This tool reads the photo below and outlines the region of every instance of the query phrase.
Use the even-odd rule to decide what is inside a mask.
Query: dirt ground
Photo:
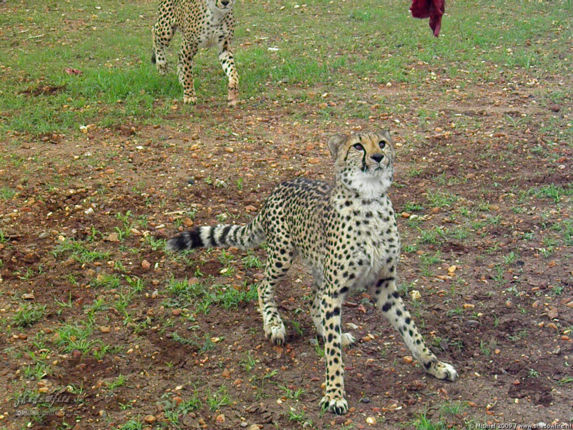
[[[7,384],[1,394],[0,426],[9,429],[214,428],[476,428],[482,424],[572,424],[573,386],[571,377],[573,324],[571,194],[572,146],[561,134],[571,125],[571,104],[547,104],[539,95],[560,82],[529,83],[525,80],[459,89],[454,84],[415,90],[404,86],[372,86],[371,94],[362,97],[372,111],[368,119],[338,118],[346,101],[324,98],[332,113],[330,119],[301,102],[271,108],[248,101],[233,109],[225,107],[222,94],[188,108],[174,102],[171,125],[141,126],[129,123],[115,130],[88,126],[81,135],[17,136],[3,145],[0,185],[15,192],[0,200],[0,266],[1,357],[0,376]],[[255,300],[245,298],[229,306],[216,301],[203,308],[168,291],[167,284],[186,278],[209,289],[216,285],[244,292],[261,278],[262,269],[243,262],[251,255],[237,250],[197,252],[180,258],[164,253],[160,241],[191,225],[214,224],[219,218],[241,223],[250,219],[274,184],[298,175],[329,180],[331,162],[325,143],[329,134],[390,127],[397,145],[397,171],[392,193],[404,247],[399,273],[404,298],[434,353],[457,368],[460,379],[450,384],[427,377],[365,294],[352,295],[344,307],[343,321],[360,340],[345,352],[346,382],[350,413],[340,417],[319,412],[324,367],[308,312],[309,276],[298,266],[279,291],[279,305],[288,329],[288,345],[276,347],[265,340]],[[63,326],[91,327],[92,347],[69,349],[61,342]],[[18,310],[45,306],[42,317],[30,324],[17,324]],[[399,114],[383,114],[375,102],[382,97],[404,107]],[[93,258],[62,246],[73,242],[97,253]],[[41,362],[48,368],[34,378],[24,370]],[[418,108],[438,112],[435,117],[421,118]],[[127,295],[133,280],[140,280],[142,287]],[[253,255],[264,261],[264,250]],[[119,283],[104,282],[113,276]]]

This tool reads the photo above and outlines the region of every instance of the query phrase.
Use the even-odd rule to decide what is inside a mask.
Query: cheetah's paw
[[[327,410],[337,415],[343,415],[347,413],[348,409],[348,404],[346,400],[342,397],[332,397],[332,395],[325,395],[320,402],[320,406],[322,410]]]
[[[351,333],[347,332],[345,333],[343,333],[341,337],[341,343],[343,347],[349,346],[353,344],[356,340],[354,336]]]
[[[458,373],[453,366],[447,363],[437,361],[427,372],[439,379],[451,381],[455,381],[458,377]]]
[[[271,339],[272,343],[276,345],[281,345],[285,344],[286,334],[285,326],[282,322],[266,325],[265,325],[264,329],[266,337]]]
[[[164,75],[166,75],[168,71],[168,68],[167,63],[157,63],[156,66],[158,73],[163,76]]]
[[[239,102],[239,93],[237,88],[230,88],[228,91],[227,103],[229,107],[233,107],[237,105]]]
[[[194,104],[197,102],[197,98],[194,96],[188,96],[184,95],[183,99],[183,103],[186,104]]]

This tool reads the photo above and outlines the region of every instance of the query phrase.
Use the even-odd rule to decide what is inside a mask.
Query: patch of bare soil
[[[571,376],[573,309],[571,249],[571,145],[543,127],[557,115],[570,115],[570,108],[556,111],[531,102],[530,90],[495,93],[489,87],[469,89],[434,119],[424,122],[413,112],[397,116],[372,112],[371,118],[327,122],[305,105],[264,109],[243,104],[235,110],[203,104],[176,114],[178,126],[141,127],[133,123],[114,130],[91,128],[82,137],[48,136],[5,146],[6,161],[0,168],[1,186],[16,193],[0,200],[0,287],[0,310],[5,321],[0,335],[2,392],[1,427],[89,429],[146,428],[412,428],[421,415],[442,428],[462,428],[485,423],[570,423],[573,392]],[[246,223],[260,206],[262,199],[277,182],[299,175],[330,179],[330,159],[324,143],[328,134],[389,126],[396,136],[398,169],[392,195],[405,248],[399,270],[405,300],[437,357],[456,366],[461,379],[451,384],[430,378],[411,359],[403,343],[364,293],[350,297],[342,318],[359,341],[345,352],[346,383],[350,412],[342,417],[319,413],[324,364],[307,310],[311,280],[298,265],[278,292],[279,306],[288,327],[288,344],[280,348],[265,341],[255,300],[245,295],[234,304],[206,294],[217,286],[242,292],[258,281],[262,270],[243,261],[250,255],[236,250],[198,252],[179,259],[167,254],[155,242],[193,225],[216,223],[217,217]],[[439,95],[413,94],[399,88],[392,97],[403,103],[439,104]],[[170,283],[187,278],[204,286],[186,298],[166,288]],[[17,313],[28,306],[46,307],[41,318],[29,324],[17,324]],[[92,327],[87,347],[77,333],[63,342],[65,327]],[[531,121],[526,126],[512,126],[508,117],[526,112]],[[306,120],[294,120],[290,114],[306,110]],[[44,374],[33,374],[38,362],[46,366]],[[489,109],[489,98],[496,100],[500,108]],[[264,260],[264,250],[253,255]],[[74,242],[83,248],[64,247]]]

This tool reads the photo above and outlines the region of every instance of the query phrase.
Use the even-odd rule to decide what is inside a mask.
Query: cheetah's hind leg
[[[171,25],[167,19],[160,19],[152,28],[152,36],[153,42],[151,62],[155,64],[157,70],[160,75],[165,75],[168,70],[168,66],[165,51],[168,47],[171,40],[175,32],[175,28],[171,26]]]
[[[267,278],[258,285],[259,305],[259,309],[262,315],[264,332],[266,337],[271,340],[273,344],[280,345],[285,344],[286,336],[286,329],[278,311],[276,303],[274,299],[274,283],[269,282]]]
[[[268,258],[266,264],[265,273],[265,277],[258,287],[259,308],[262,315],[265,335],[275,344],[280,345],[284,344],[286,339],[286,332],[284,324],[279,313],[274,294],[275,287],[281,282],[292,263],[294,253],[292,247],[288,244],[283,242],[278,246],[269,238]],[[274,232],[280,237],[284,236],[284,232],[278,229]]]

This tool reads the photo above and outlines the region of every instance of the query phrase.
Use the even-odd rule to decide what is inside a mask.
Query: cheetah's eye
[[[353,145],[356,150],[364,150],[363,146],[359,143]]]
[[[380,150],[381,149],[382,149],[386,146],[386,142],[383,140],[382,139],[379,143]]]

